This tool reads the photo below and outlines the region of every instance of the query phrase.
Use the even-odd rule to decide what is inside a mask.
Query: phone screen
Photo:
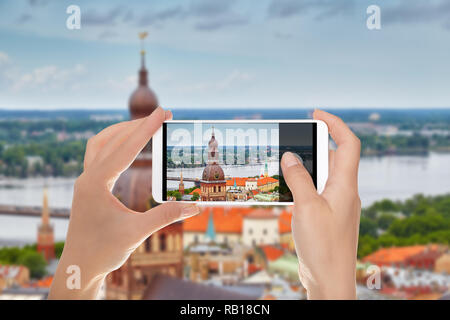
[[[163,201],[215,201],[266,202],[293,202],[292,195],[284,180],[280,164],[280,160],[284,152],[293,152],[302,158],[303,164],[310,173],[314,183],[317,188],[316,133],[317,123],[261,122],[190,122],[169,122],[163,124]]]

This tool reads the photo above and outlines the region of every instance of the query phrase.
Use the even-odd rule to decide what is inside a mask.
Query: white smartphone
[[[207,205],[289,205],[293,203],[292,195],[284,179],[280,164],[280,160],[284,152],[290,151],[298,155],[309,172],[319,193],[323,191],[328,175],[328,127],[323,121],[312,120],[173,120],[164,122],[162,126],[152,138],[153,157],[152,186],[153,197],[156,202],[181,201]]]

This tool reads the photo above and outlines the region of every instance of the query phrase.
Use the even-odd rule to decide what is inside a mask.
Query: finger
[[[128,137],[124,142],[117,147],[105,161],[100,161],[98,167],[99,175],[108,181],[112,178],[116,178],[121,173],[128,168],[148,142],[156,131],[160,128],[165,118],[165,113],[162,108],[158,107],[151,115],[143,119],[143,120]]]
[[[170,110],[166,110],[165,113],[165,118],[166,122],[168,120],[172,120],[173,118],[173,114]]]
[[[178,221],[194,216],[200,212],[199,207],[194,204],[186,204],[174,202],[162,204],[144,213],[132,215],[134,227],[133,228],[144,238],[164,227]]]
[[[289,152],[285,152],[282,157],[281,166],[283,172],[283,176],[289,188],[293,195],[294,202],[302,203],[314,200],[318,195],[316,190],[312,179],[309,173],[297,157],[293,153]]]
[[[330,180],[343,181],[347,183],[354,183],[357,181],[358,169],[360,154],[360,141],[345,123],[338,117],[321,110],[314,110],[314,119],[324,121],[328,126],[330,134],[337,145],[337,149],[335,153],[333,175],[329,177]]]
[[[335,155],[335,151],[333,150],[329,150],[329,176],[332,176],[334,171]]]
[[[130,121],[124,127],[105,143],[104,147],[99,151],[97,156],[96,161],[102,161],[106,158],[109,158],[114,150],[116,150],[118,146],[120,146],[124,141],[128,139],[131,134],[142,122],[146,118],[141,118],[136,120]],[[165,114],[165,120],[172,120],[172,112],[166,109]]]
[[[141,125],[145,118],[142,118],[127,122],[127,126],[123,126],[118,132],[105,143],[102,149],[98,151],[95,161],[104,161],[105,158],[109,158],[114,151],[125,141],[129,138],[129,137],[136,129],[140,125]]]
[[[98,153],[109,140],[116,135],[119,131],[128,126],[130,121],[124,121],[126,122],[121,122],[110,126],[104,129],[94,136],[89,139],[86,146],[86,150],[84,160],[84,169],[86,170],[87,168],[93,161],[96,157]]]

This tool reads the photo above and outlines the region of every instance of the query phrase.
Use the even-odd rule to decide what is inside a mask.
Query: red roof
[[[199,214],[183,221],[183,230],[186,232],[206,232],[210,214],[213,214],[214,227],[216,232],[221,233],[242,233],[243,217],[254,209],[250,208],[236,208],[210,207],[212,208],[207,207]]]
[[[284,211],[280,214],[279,219],[279,233],[281,234],[286,233],[290,233],[291,231],[291,225],[292,213],[287,211]]]
[[[277,217],[273,212],[271,209],[267,209],[259,208],[258,209],[254,209],[249,213],[247,214],[245,218],[254,219],[276,219]]]
[[[236,182],[236,186],[246,187],[245,186],[246,181],[248,178],[235,177],[235,178],[230,179],[226,181],[226,185],[229,186],[234,186],[235,180]]]
[[[260,247],[263,251],[268,261],[274,261],[281,257],[284,253],[284,251],[274,246],[270,245],[263,245],[265,246],[260,246]]]
[[[192,192],[191,192],[188,194],[193,195],[195,193],[199,193],[197,194],[201,195],[201,189],[199,188],[194,189]]]
[[[435,250],[438,246],[414,245],[416,246],[398,247],[382,248],[363,258],[363,262],[370,262],[374,264],[381,265],[390,265],[398,263],[404,263],[407,259],[419,254],[428,249]]]
[[[213,214],[214,227],[216,232],[221,233],[242,233],[243,221],[243,217],[254,219],[271,219],[278,218],[279,222],[279,232],[282,233],[291,232],[290,221],[291,212],[283,211],[279,217],[273,213],[272,209],[236,207],[203,207],[198,215],[189,218],[184,220],[183,227],[184,232],[197,232],[202,233],[206,232],[210,214]]]
[[[278,182],[278,180],[271,177],[264,177],[266,178],[261,178],[257,180],[257,185],[260,186],[265,185],[270,183],[274,183]]]

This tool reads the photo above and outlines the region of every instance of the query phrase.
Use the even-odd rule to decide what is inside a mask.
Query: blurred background
[[[362,141],[359,186],[363,207],[361,218],[357,273],[358,299],[448,299],[450,280],[450,100],[449,80],[450,76],[450,7],[447,0],[338,1],[328,0],[245,0],[219,1],[207,0],[163,1],[66,1],[30,0],[26,1],[1,1],[0,6],[0,299],[42,299],[46,297],[66,236],[74,181],[81,172],[86,141],[105,127],[117,122],[150,114],[159,105],[172,109],[175,119],[300,119],[310,117],[313,109],[319,107],[342,117]],[[122,267],[108,276],[100,299],[305,299],[305,291],[298,279],[296,258],[290,231],[291,209],[275,206],[271,208],[204,208],[200,215],[162,229],[145,241]],[[123,174],[114,189],[115,196],[131,208],[144,211],[156,205],[151,196],[152,153],[146,148],[130,169]],[[369,30],[366,25],[368,5],[380,6],[381,30]],[[373,265],[381,268],[381,287],[372,289],[366,283]],[[65,12],[71,4],[79,7],[80,28],[69,28],[66,23],[76,11]]]

